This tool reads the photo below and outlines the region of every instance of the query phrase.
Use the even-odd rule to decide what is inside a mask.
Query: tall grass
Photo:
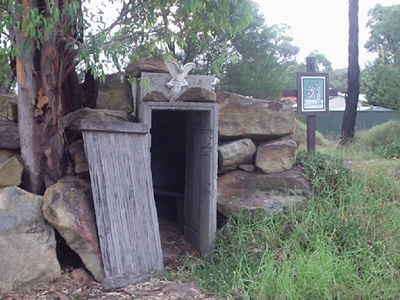
[[[301,150],[298,159],[310,181],[314,192],[306,208],[301,210],[293,210],[281,215],[249,217],[242,215],[229,218],[218,234],[215,244],[215,252],[203,259],[192,258],[187,265],[192,274],[210,295],[226,297],[232,299],[400,299],[400,191],[398,182],[392,179],[388,180],[383,172],[358,173],[351,170],[344,166],[342,158],[318,152],[310,153]]]
[[[323,152],[329,153],[335,156],[345,157],[346,159],[357,160],[383,159],[400,158],[400,120],[389,120],[391,121],[375,126],[369,130],[359,131],[355,133],[355,142],[352,144],[345,147],[334,146],[332,143],[330,147],[321,148]]]

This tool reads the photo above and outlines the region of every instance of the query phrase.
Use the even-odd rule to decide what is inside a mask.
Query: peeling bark
[[[26,189],[37,194],[43,194],[45,188],[55,183],[65,172],[67,163],[65,149],[64,130],[62,125],[63,105],[68,99],[63,98],[62,87],[62,75],[66,68],[72,65],[73,56],[66,54],[65,45],[58,32],[65,29],[59,28],[45,37],[45,40],[40,49],[36,48],[36,43],[30,40],[30,47],[28,53],[24,53],[24,43],[26,39],[25,33],[17,29],[16,36],[16,43],[21,53],[17,58],[17,73],[19,97],[18,105],[19,115],[19,129],[21,144],[21,156],[25,165],[25,179]],[[35,1],[23,0],[19,2],[26,7],[35,5],[46,14],[46,4],[42,5]],[[62,6],[64,1],[55,1],[55,5]]]

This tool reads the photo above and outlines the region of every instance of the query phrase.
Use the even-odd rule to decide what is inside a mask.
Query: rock
[[[0,117],[6,118],[10,121],[17,122],[18,120],[18,107],[17,109],[18,96],[16,95],[10,95],[0,94]]]
[[[11,157],[5,161],[0,163],[0,188],[6,187],[9,186],[19,186],[21,183],[23,168],[22,164],[16,156]]]
[[[70,278],[79,283],[88,284],[92,282],[93,281],[93,277],[83,268],[80,268],[73,270],[69,275]]]
[[[18,124],[14,122],[6,120],[0,120],[0,148],[5,149],[19,149],[20,147],[20,141],[18,129]]]
[[[151,58],[145,58],[133,63],[129,64],[125,70],[126,74],[132,77],[140,77],[140,76],[142,72],[157,73],[169,73],[163,59],[159,58],[149,57]]]
[[[81,119],[97,120],[108,121],[133,121],[131,116],[129,116],[126,112],[113,110],[101,109],[97,109],[83,108],[79,110],[68,114],[63,118],[63,124],[66,129],[73,131],[79,131],[79,123]]]
[[[9,159],[10,158],[14,156],[16,156],[19,160],[20,158],[20,152],[17,150],[0,149],[0,163],[2,163]]]
[[[96,103],[96,109],[104,109],[124,111],[130,114],[133,110],[133,99],[131,86],[128,81],[125,74],[119,73],[114,74],[106,75],[106,79],[104,83],[99,81],[98,88],[98,95]]]
[[[88,162],[85,155],[84,148],[83,140],[78,140],[71,143],[68,147],[68,152],[70,155],[74,163],[74,169],[75,173],[78,177],[85,178],[89,179],[89,167]]]
[[[69,247],[79,255],[86,267],[99,283],[104,277],[101,253],[99,245],[93,204],[92,200],[91,187],[89,182],[72,176],[65,176],[55,184],[46,189],[43,199],[43,210],[46,220],[53,225],[64,239]]]
[[[243,139],[223,144],[218,147],[218,165],[219,173],[224,173],[224,172],[236,169],[240,164],[250,163],[254,161],[254,155],[256,151],[256,148],[254,144],[251,139]]]
[[[143,99],[144,102],[167,102],[169,101],[167,97],[161,92],[154,91],[146,94]]]
[[[255,161],[256,167],[260,169],[265,173],[269,174],[278,173],[291,169],[296,160],[297,150],[297,143],[292,140],[282,140],[278,141],[275,141],[262,144],[257,147],[256,159]]]
[[[306,199],[310,192],[310,184],[306,179],[300,168],[294,167],[292,169],[278,174],[267,174],[259,172],[232,171],[218,177],[218,210],[226,216],[232,213],[236,213],[241,210],[252,212],[262,210],[269,214],[278,213],[294,203],[302,203]]]
[[[287,193],[275,190],[267,191],[261,191],[257,190],[247,194],[245,193],[240,196],[234,196],[227,198],[218,199],[218,211],[222,214],[227,217],[231,215],[238,215],[239,213],[256,215],[262,212],[266,213],[268,215],[273,215],[287,211],[290,208],[296,205],[301,205],[308,199],[304,196],[300,195],[291,195]]]
[[[218,92],[217,97],[219,108],[219,139],[224,140],[243,138],[250,138],[254,140],[269,140],[293,134],[296,127],[296,119],[293,110],[288,106],[279,102],[253,99],[238,95],[224,92]]]
[[[248,172],[254,172],[255,168],[254,164],[240,164],[238,167],[238,169]]]
[[[185,91],[179,96],[178,101],[191,102],[212,102],[212,103],[216,102],[216,94],[213,92],[204,88],[196,87],[198,88],[189,88]]]
[[[17,187],[7,187],[0,190],[0,282],[0,290],[4,290],[8,291],[37,286],[36,284],[50,282],[61,275],[61,270],[56,255],[56,243],[54,233],[54,229],[45,221],[41,207],[42,205],[42,197],[27,192]]]

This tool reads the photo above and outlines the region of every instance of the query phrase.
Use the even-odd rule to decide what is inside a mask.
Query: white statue
[[[178,99],[180,94],[181,94],[182,87],[188,86],[188,84],[185,78],[189,72],[196,65],[193,63],[188,63],[181,67],[175,62],[174,61],[164,60],[165,63],[172,78],[166,85],[172,89],[168,95],[168,97],[170,101],[174,101]]]

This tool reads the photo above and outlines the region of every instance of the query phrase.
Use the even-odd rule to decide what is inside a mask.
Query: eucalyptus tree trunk
[[[348,47],[349,57],[348,76],[347,93],[345,98],[346,106],[342,122],[341,139],[341,144],[343,145],[353,140],[354,136],[356,120],[358,99],[359,98],[360,78],[360,72],[358,59],[359,55],[358,43],[358,34],[359,30],[358,21],[358,0],[349,0],[349,43]]]
[[[52,31],[44,36],[43,43],[38,47],[35,39],[27,36],[23,29],[16,30],[16,44],[20,52],[17,58],[18,103],[19,119],[19,130],[21,145],[21,156],[25,166],[24,187],[28,190],[37,194],[42,194],[47,187],[53,184],[64,174],[67,164],[66,155],[64,147],[65,143],[62,121],[63,114],[68,101],[62,97],[62,80],[65,76],[64,72],[72,65],[73,55],[70,55],[60,32],[65,32],[66,16],[61,16],[61,20]],[[50,1],[20,0],[20,4],[24,5],[25,9],[36,8],[46,17],[51,18],[48,5]],[[53,4],[61,10],[64,4],[71,1],[55,0]]]

